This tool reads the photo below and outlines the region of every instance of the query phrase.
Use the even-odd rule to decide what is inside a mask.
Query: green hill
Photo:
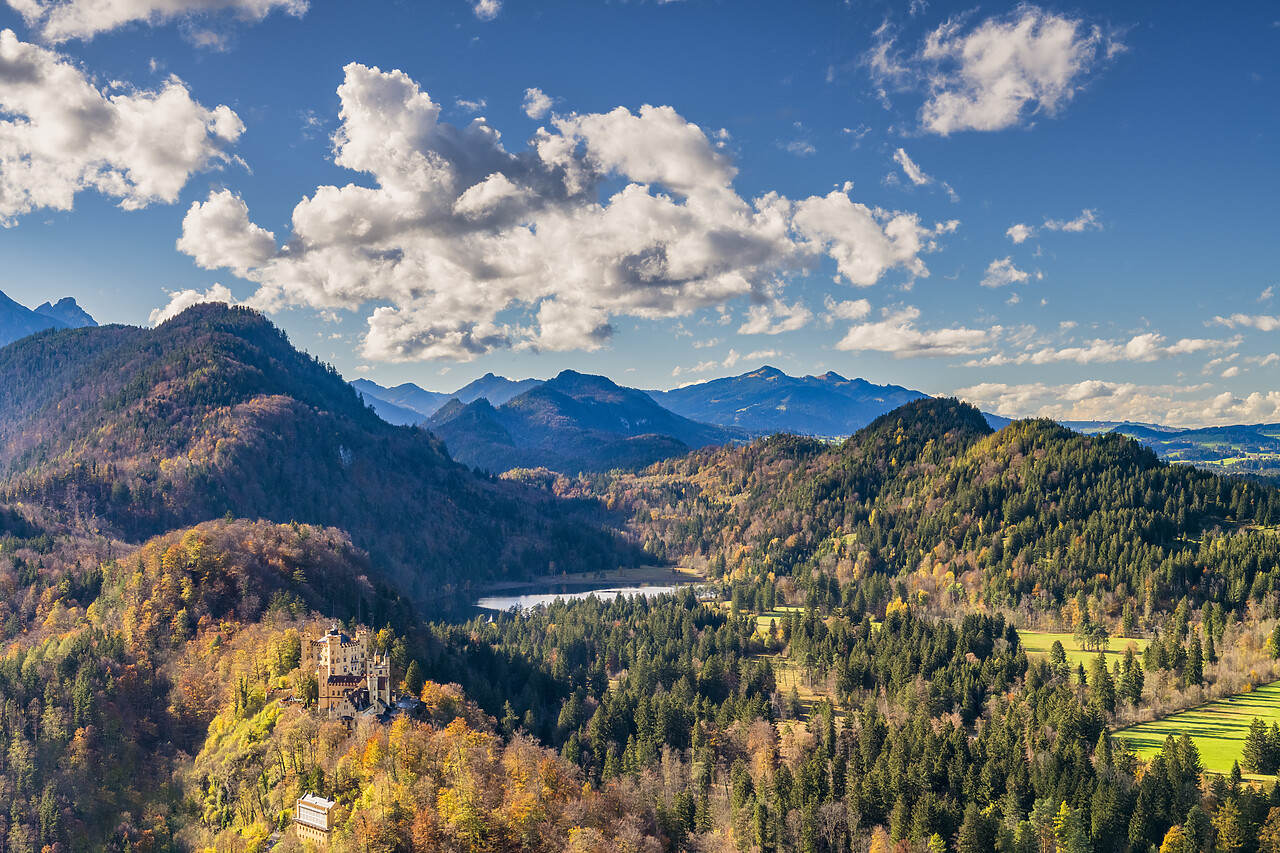
[[[708,450],[657,465],[635,477],[619,477],[602,487],[617,501],[625,497],[647,549],[669,557],[725,559],[724,570],[742,567],[748,577],[770,572],[802,576],[827,598],[855,595],[889,597],[892,579],[919,573],[921,584],[938,593],[948,571],[957,587],[950,592],[995,605],[1056,607],[1076,592],[1116,591],[1157,607],[1186,595],[1235,607],[1280,587],[1280,538],[1262,528],[1280,521],[1280,490],[1160,461],[1152,451],[1121,435],[1081,435],[1048,420],[1019,421],[993,433],[977,409],[951,399],[911,402],[878,419],[837,447],[780,435],[742,448]]]
[[[438,595],[448,584],[545,572],[549,563],[609,569],[629,560],[629,549],[596,523],[578,518],[579,509],[517,485],[478,477],[451,460],[439,441],[420,429],[389,426],[329,367],[293,348],[283,333],[254,311],[202,304],[153,329],[117,326],[43,332],[0,350],[0,473],[5,501],[39,503],[76,527],[96,527],[135,540],[224,515],[340,527],[373,556],[376,573],[419,599]]]

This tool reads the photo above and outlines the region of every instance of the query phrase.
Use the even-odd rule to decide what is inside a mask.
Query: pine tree
[[[1060,807],[1054,822],[1054,835],[1057,842],[1057,853],[1092,853],[1092,847],[1088,832],[1085,828],[1082,811],[1069,807],[1065,802]]]
[[[1201,808],[1199,804],[1195,804],[1190,809],[1183,824],[1183,828],[1187,841],[1187,850],[1199,852],[1207,848],[1211,837],[1212,825],[1208,815]]]
[[[607,780],[618,777],[621,773],[621,762],[616,749],[611,745],[608,749],[603,771],[603,778]]]
[[[1054,842],[1053,831],[1054,821],[1057,811],[1051,799],[1042,798],[1035,800],[1029,817],[1029,821],[1033,828],[1038,848],[1042,850],[1051,850]]]
[[[1172,633],[1176,639],[1180,641],[1186,638],[1190,620],[1190,605],[1185,595],[1176,606],[1172,622],[1173,622]]]
[[[1199,777],[1203,769],[1201,758],[1195,743],[1185,731],[1179,738],[1177,746],[1177,756],[1184,773],[1198,788],[1199,782]]]
[[[1132,647],[1126,649],[1119,683],[1119,695],[1134,705],[1140,704],[1142,692],[1145,681],[1143,670]]]
[[[995,834],[990,819],[982,813],[976,802],[970,801],[964,812],[964,816],[956,841],[957,853],[987,853],[994,849]]]
[[[1111,745],[1107,730],[1104,728],[1099,737],[1094,753],[1097,766],[1100,769],[1111,768],[1113,761],[1113,754]]]
[[[751,832],[757,846],[763,851],[769,851],[773,849],[772,841],[774,836],[771,830],[769,811],[765,803],[762,799],[757,801],[752,817],[751,826]]]
[[[39,807],[40,841],[42,845],[52,845],[57,841],[60,834],[60,827],[61,815],[57,801],[57,791],[54,783],[51,779],[45,785]]]
[[[1251,723],[1244,742],[1241,758],[1243,768],[1251,773],[1266,774],[1274,772],[1271,760],[1270,744],[1266,725],[1260,718],[1254,717]]]
[[[896,842],[909,836],[911,821],[911,811],[910,804],[905,794],[899,794],[890,817],[890,824],[889,829],[891,839]]]
[[[1130,819],[1128,836],[1131,846],[1135,849],[1145,849],[1148,843],[1147,836],[1151,829],[1151,812],[1147,796],[1147,789],[1144,785],[1139,794]]]
[[[700,833],[706,833],[711,831],[712,827],[712,816],[709,801],[709,794],[708,789],[704,789],[697,800],[694,823],[696,831]]]
[[[425,682],[425,677],[417,660],[411,660],[403,681],[404,690],[411,695],[416,696],[420,694]]]
[[[1186,663],[1183,672],[1183,683],[1187,686],[1198,686],[1203,684],[1203,656],[1199,633],[1197,632],[1192,635]]]
[[[1122,633],[1125,638],[1133,637],[1136,631],[1136,615],[1133,602],[1130,600],[1125,603],[1122,620]]]
[[[1108,714],[1114,714],[1116,706],[1116,696],[1115,685],[1108,670],[1104,653],[1099,652],[1097,656],[1092,660],[1088,677],[1090,687],[1092,703]]]
[[[800,699],[798,691],[794,683],[793,684],[787,698],[787,711],[789,719],[800,719],[803,715],[803,705]]]
[[[509,700],[504,703],[504,714],[501,723],[502,729],[508,736],[512,736],[515,732],[519,724],[519,720],[510,701]]]

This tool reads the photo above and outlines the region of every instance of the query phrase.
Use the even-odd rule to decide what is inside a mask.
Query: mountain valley
[[[698,851],[708,849],[845,853],[863,849],[992,850],[1148,850],[1188,834],[1269,838],[1276,758],[1265,726],[1234,753],[1232,772],[1206,770],[1191,736],[1133,751],[1128,727],[1280,678],[1280,489],[1167,462],[1122,431],[1086,434],[1040,419],[993,427],[984,413],[960,401],[914,395],[839,441],[708,425],[674,414],[648,394],[572,371],[523,389],[487,379],[504,401],[449,399],[424,427],[388,424],[358,391],[251,310],[199,304],[152,330],[115,326],[40,331],[0,350],[0,629],[9,645],[0,665],[0,733],[9,745],[0,779],[12,802],[0,825],[8,850],[308,850],[294,807],[305,794],[333,817],[318,837],[332,850]],[[474,616],[462,606],[489,582],[600,575],[644,564],[656,576],[681,566],[701,582],[661,596],[559,601],[529,612]],[[371,705],[346,718],[320,709],[316,678],[299,650],[327,631],[354,631],[386,665],[395,707]],[[829,375],[797,383],[879,397],[892,393]],[[1028,651],[1021,632],[1034,634],[1050,653]],[[790,387],[775,370],[745,376]]]

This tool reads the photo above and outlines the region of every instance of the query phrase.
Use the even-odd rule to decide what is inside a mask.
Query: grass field
[[[1081,650],[1071,634],[1030,631],[1019,629],[1018,634],[1028,655],[1035,654],[1048,655],[1055,640],[1062,643],[1069,663],[1073,668],[1081,662],[1087,668],[1098,652]],[[1149,641],[1145,639],[1114,637],[1105,651],[1109,668],[1112,662],[1123,659],[1128,644],[1134,644],[1136,653],[1141,654]]]
[[[759,634],[768,635],[770,621],[774,620],[780,628],[789,613],[793,612],[803,614],[805,608],[801,607],[779,606],[775,610],[759,614],[756,618],[756,629]]]
[[[760,655],[756,660],[762,660],[767,656],[772,663],[778,692],[784,700],[789,696],[791,689],[795,688],[804,710],[804,719],[808,718],[816,701],[829,698],[819,684],[816,688],[806,684],[800,667],[780,655]],[[844,713],[837,707],[835,716],[842,717]],[[767,630],[767,625],[762,630]]]
[[[1136,754],[1147,760],[1159,752],[1167,735],[1189,734],[1197,746],[1205,769],[1216,773],[1229,774],[1233,761],[1239,760],[1250,724],[1255,716],[1269,724],[1280,721],[1280,682],[1273,682],[1251,692],[1239,694],[1166,717],[1116,732],[1115,736],[1124,740]]]

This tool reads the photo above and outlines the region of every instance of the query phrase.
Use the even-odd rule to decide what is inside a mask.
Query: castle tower
[[[380,700],[388,708],[392,703],[391,667],[388,655],[370,656],[370,632],[364,628],[356,629],[354,637],[348,636],[335,625],[317,640],[308,638],[303,642],[302,665],[305,671],[313,671],[317,679],[319,711],[351,717],[357,711]],[[361,694],[367,692],[367,699]]]

